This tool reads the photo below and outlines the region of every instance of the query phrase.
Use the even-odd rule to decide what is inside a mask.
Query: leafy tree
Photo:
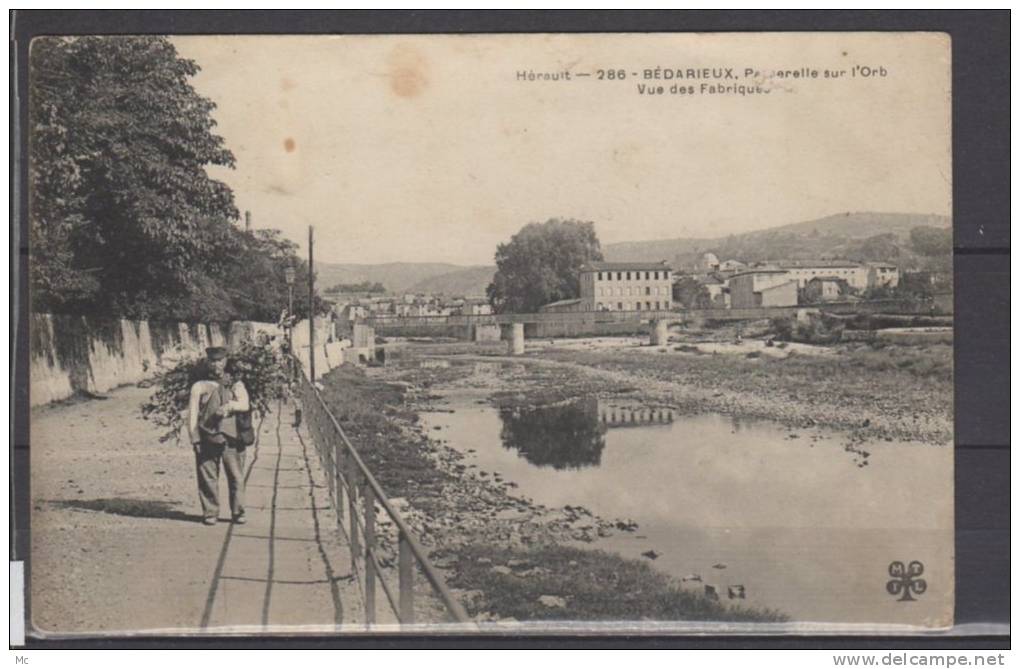
[[[130,317],[212,321],[239,319],[275,321],[288,302],[284,268],[295,267],[295,313],[306,318],[308,264],[297,256],[297,247],[274,230],[241,231],[233,224],[238,216],[229,187],[208,177],[206,165],[234,166],[234,157],[214,132],[213,103],[197,94],[187,81],[199,71],[195,62],[179,58],[172,44],[160,37],[39,38],[32,43],[31,64],[30,228],[32,297],[34,309]],[[316,312],[328,312],[328,305],[315,296]]]
[[[202,268],[214,262],[215,252],[230,241],[232,222],[238,215],[230,188],[206,175],[205,165],[234,166],[234,157],[214,132],[213,103],[197,94],[188,81],[200,68],[192,61],[180,58],[172,44],[163,37],[135,37],[46,37],[33,40],[30,63],[30,227],[32,296],[35,309],[99,312],[134,317],[185,315],[160,313],[164,309],[176,310],[191,303],[191,296],[216,292]]]
[[[551,219],[544,223],[532,223],[525,226],[506,243],[498,246],[495,257],[497,269],[492,282],[487,288],[488,299],[497,313],[526,313],[536,311],[541,305],[564,299],[576,298],[580,295],[579,270],[584,263],[604,259],[593,223],[574,220]]]
[[[924,226],[919,226],[909,230],[910,241],[914,251],[920,255],[928,257],[949,257],[952,253],[952,232],[950,228],[939,228]]]
[[[251,233],[235,230],[229,245],[222,255],[224,261],[215,266],[211,274],[215,284],[224,287],[223,292],[231,302],[232,317],[271,322],[278,319],[282,310],[288,306],[288,288],[285,281],[285,271],[288,266],[295,269],[293,312],[299,318],[308,318],[308,282],[309,268],[306,260],[298,256],[296,244],[282,237],[278,230],[256,230]],[[320,297],[317,289],[314,300],[316,314],[327,313],[331,306]]]
[[[871,236],[861,240],[850,242],[844,252],[847,257],[862,261],[896,261],[901,257],[901,251],[897,235],[893,233],[885,233]]]
[[[910,241],[915,252],[922,257],[919,268],[925,271],[934,273],[940,276],[950,275],[952,271],[952,228],[939,228],[920,226],[910,230]]]
[[[674,301],[680,303],[685,309],[706,309],[712,306],[711,295],[707,287],[699,282],[691,276],[683,276],[673,284],[672,291]]]
[[[375,293],[381,294],[386,292],[385,286],[379,282],[366,281],[359,282],[357,283],[339,283],[326,290],[327,293],[352,293],[356,292]]]

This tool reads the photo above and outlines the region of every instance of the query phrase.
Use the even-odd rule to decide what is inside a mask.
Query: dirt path
[[[361,593],[351,574],[349,547],[338,529],[315,450],[306,434],[292,427],[292,409],[285,404],[263,421],[257,443],[248,454],[248,525],[230,524],[225,483],[221,475],[221,523],[209,528],[200,522],[193,457],[188,444],[158,443],[159,429],[141,418],[138,407],[151,391],[132,387],[117,390],[107,399],[33,410],[31,427],[32,529],[31,621],[38,634],[51,634],[263,631],[301,624],[308,631],[363,630]]]

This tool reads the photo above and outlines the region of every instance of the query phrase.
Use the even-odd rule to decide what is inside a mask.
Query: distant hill
[[[948,227],[952,223],[948,217],[916,214],[846,213],[742,234],[716,238],[682,238],[609,244],[602,247],[606,260],[655,262],[665,260],[676,267],[691,266],[706,252],[714,252],[720,260],[737,259],[746,262],[793,259],[847,258],[865,261],[893,261],[908,269],[917,263],[909,242],[909,231],[917,226]],[[341,264],[318,262],[316,266],[318,287],[324,290],[340,283],[381,282],[389,293],[424,293],[457,296],[483,296],[495,272],[495,266],[464,266],[446,263]]]
[[[374,264],[344,264],[316,262],[315,266],[317,284],[321,291],[342,283],[379,282],[391,293],[409,292],[410,287],[429,278],[466,269],[462,266],[448,263],[396,263]]]
[[[608,261],[667,261],[677,267],[693,265],[705,252],[713,252],[720,260],[735,259],[748,262],[789,259],[848,258],[866,261],[895,261],[909,266],[915,260],[909,244],[909,231],[917,226],[950,227],[951,221],[948,217],[933,215],[859,212],[834,215],[820,219],[790,224],[769,229],[717,238],[682,238],[610,244],[602,248]]]
[[[496,270],[494,266],[478,266],[470,267],[428,278],[415,284],[409,288],[406,292],[433,294],[444,294],[450,296],[484,297],[487,286],[491,283]]]

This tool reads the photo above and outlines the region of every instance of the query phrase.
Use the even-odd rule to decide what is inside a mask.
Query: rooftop
[[[783,268],[857,268],[862,266],[860,263],[844,259],[818,259],[816,260],[787,260],[777,261],[775,264]]]
[[[665,261],[656,263],[646,262],[614,262],[592,261],[582,265],[581,272],[600,271],[654,271],[671,270]]]
[[[543,305],[539,308],[542,309],[553,307],[566,306],[582,302],[580,298],[573,298],[571,299],[567,299],[561,300]]]
[[[731,276],[731,279],[741,276],[760,274],[785,274],[789,272],[785,269],[781,269],[773,267],[764,267],[760,268],[756,268],[745,270]]]

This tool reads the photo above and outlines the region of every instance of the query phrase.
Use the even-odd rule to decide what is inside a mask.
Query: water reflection
[[[778,608],[798,620],[815,621],[916,623],[918,619],[941,620],[952,597],[952,496],[943,494],[952,472],[953,449],[908,442],[858,441],[847,444],[850,435],[814,428],[792,428],[770,422],[722,415],[653,409],[625,398],[587,399],[551,407],[501,410],[479,400],[492,390],[487,387],[450,397],[454,412],[423,413],[426,428],[441,424],[443,438],[480,470],[496,473],[516,486],[514,493],[552,508],[578,504],[606,518],[632,518],[640,525],[639,533],[621,532],[601,539],[595,547],[646,562],[649,550],[657,555],[653,567],[680,579],[696,574],[727,598],[729,586],[745,585],[743,604]],[[930,590],[908,609],[885,591],[888,565],[892,559],[922,560]],[[849,464],[845,449],[861,457],[870,456],[871,465]]]
[[[600,421],[607,427],[631,427],[653,425],[664,425],[671,424],[674,419],[673,410],[662,408],[649,408],[626,406],[607,406],[600,409]]]
[[[504,448],[516,451],[531,464],[540,467],[550,467],[557,470],[585,468],[599,466],[605,445],[606,426],[600,418],[597,398],[586,398],[566,404],[546,407],[513,407],[501,409],[499,414],[502,422],[501,439]]]

